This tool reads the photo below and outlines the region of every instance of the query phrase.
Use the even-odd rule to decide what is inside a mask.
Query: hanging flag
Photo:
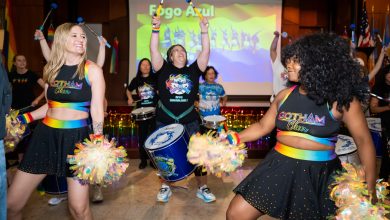
[[[112,48],[112,52],[110,66],[110,73],[113,74],[119,73],[118,72],[118,66],[119,68],[118,61],[119,63],[118,56],[119,42],[117,37],[114,37]]]
[[[55,29],[52,23],[51,23],[47,31],[47,42],[49,46],[50,48],[54,39],[54,35]]]
[[[383,36],[383,44],[384,46],[388,46],[390,42],[390,35],[389,18],[389,6],[388,4],[386,18],[385,28]]]
[[[12,21],[11,10],[11,0],[6,0],[5,5],[5,30],[6,30],[4,42],[4,48],[3,53],[7,62],[6,63],[6,67],[9,71],[12,66],[13,62],[13,57],[17,54],[16,45],[14,30]]]
[[[368,20],[367,12],[366,7],[366,1],[364,0],[363,3],[363,7],[361,20],[360,29],[360,34],[358,42],[358,47],[370,47],[374,46],[374,44],[371,37],[370,28]]]

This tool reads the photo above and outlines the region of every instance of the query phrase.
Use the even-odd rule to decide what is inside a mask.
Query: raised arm
[[[208,31],[208,27],[209,27],[207,18],[204,17],[200,22],[201,35],[201,39],[202,49],[198,56],[197,61],[197,63],[199,68],[202,72],[205,71],[209,61],[210,51],[210,41]]]
[[[386,49],[386,47],[382,47],[382,49],[377,61],[374,67],[370,72],[368,76],[369,77],[369,81],[375,77],[375,76],[379,71],[381,69],[384,58],[385,53]]]
[[[105,46],[107,45],[105,45],[107,41],[103,36],[99,36],[98,38],[99,44],[99,50],[98,52],[96,64],[101,68],[103,67],[105,60]]]
[[[91,65],[89,71],[89,80],[91,84],[92,95],[91,104],[91,112],[92,122],[94,134],[102,134],[103,132],[104,114],[104,110],[105,88],[105,83],[102,69],[99,66],[95,65]]]
[[[34,36],[35,38],[39,40],[40,45],[42,53],[47,63],[49,61],[50,57],[51,50],[46,40],[42,31],[38,30],[36,30]]]
[[[159,35],[161,20],[160,22],[160,17],[154,16],[153,15],[152,22],[153,28],[151,36],[150,47],[151,62],[152,64],[153,69],[156,71],[160,70],[163,65],[164,60],[159,51]]]
[[[272,62],[275,62],[276,59],[278,54],[277,55],[277,50],[278,42],[280,34],[278,31],[275,31],[274,34],[274,38],[271,44],[270,49],[270,55]]]
[[[349,110],[344,110],[342,120],[346,125],[352,136],[358,148],[358,153],[364,169],[365,173],[366,181],[368,185],[368,190],[373,193],[375,193],[376,169],[376,163],[375,150],[371,136],[369,132],[367,122],[362,111],[360,102],[354,99],[351,104]]]

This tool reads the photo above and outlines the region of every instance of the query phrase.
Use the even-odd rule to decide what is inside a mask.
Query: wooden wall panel
[[[33,36],[36,28],[43,22],[43,1],[14,0],[12,3],[12,16],[15,33],[16,46],[17,48],[17,53],[25,55],[28,63],[28,68],[40,74],[42,73],[42,69],[44,62],[43,56],[42,56],[40,51],[39,42],[34,40]]]

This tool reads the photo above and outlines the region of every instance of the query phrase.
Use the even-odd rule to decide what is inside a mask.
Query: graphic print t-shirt
[[[137,104],[137,108],[142,107],[155,107],[157,102],[156,85],[156,76],[154,75],[150,75],[147,77],[137,77],[133,79],[128,87],[128,90],[131,91],[136,90],[137,94],[141,101],[140,100]]]
[[[12,86],[12,93],[13,97],[12,102],[12,108],[16,109],[20,109],[31,105],[32,101],[34,101],[35,97],[33,89],[39,78],[35,73],[29,70],[24,74],[19,74],[16,72],[12,72],[9,76],[9,80]]]
[[[186,66],[180,69],[165,61],[162,67],[157,73],[157,89],[159,93],[160,100],[164,106],[176,116],[178,116],[194,105],[194,103],[197,97],[199,86],[199,77],[202,73],[198,66],[197,61],[194,61],[190,66]],[[176,121],[160,108],[157,108],[156,114],[157,116],[156,120],[166,124],[174,123]],[[179,121],[181,123],[188,123],[198,119],[197,113],[194,108],[193,110]]]
[[[199,109],[202,116],[216,115],[220,115],[220,98],[225,96],[225,92],[223,86],[219,84],[215,83],[211,84],[205,82],[201,84],[200,83],[199,90],[200,97],[199,104]]]

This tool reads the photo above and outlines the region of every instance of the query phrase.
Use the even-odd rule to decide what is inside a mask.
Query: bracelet
[[[23,124],[27,124],[32,122],[33,120],[34,122],[34,119],[30,113],[29,112],[21,115],[19,115],[17,116],[17,120]]]
[[[237,132],[232,132],[228,134],[227,137],[228,142],[233,145],[239,145],[241,143],[240,138]]]
[[[201,34],[208,34],[208,31],[204,32],[201,32]]]

